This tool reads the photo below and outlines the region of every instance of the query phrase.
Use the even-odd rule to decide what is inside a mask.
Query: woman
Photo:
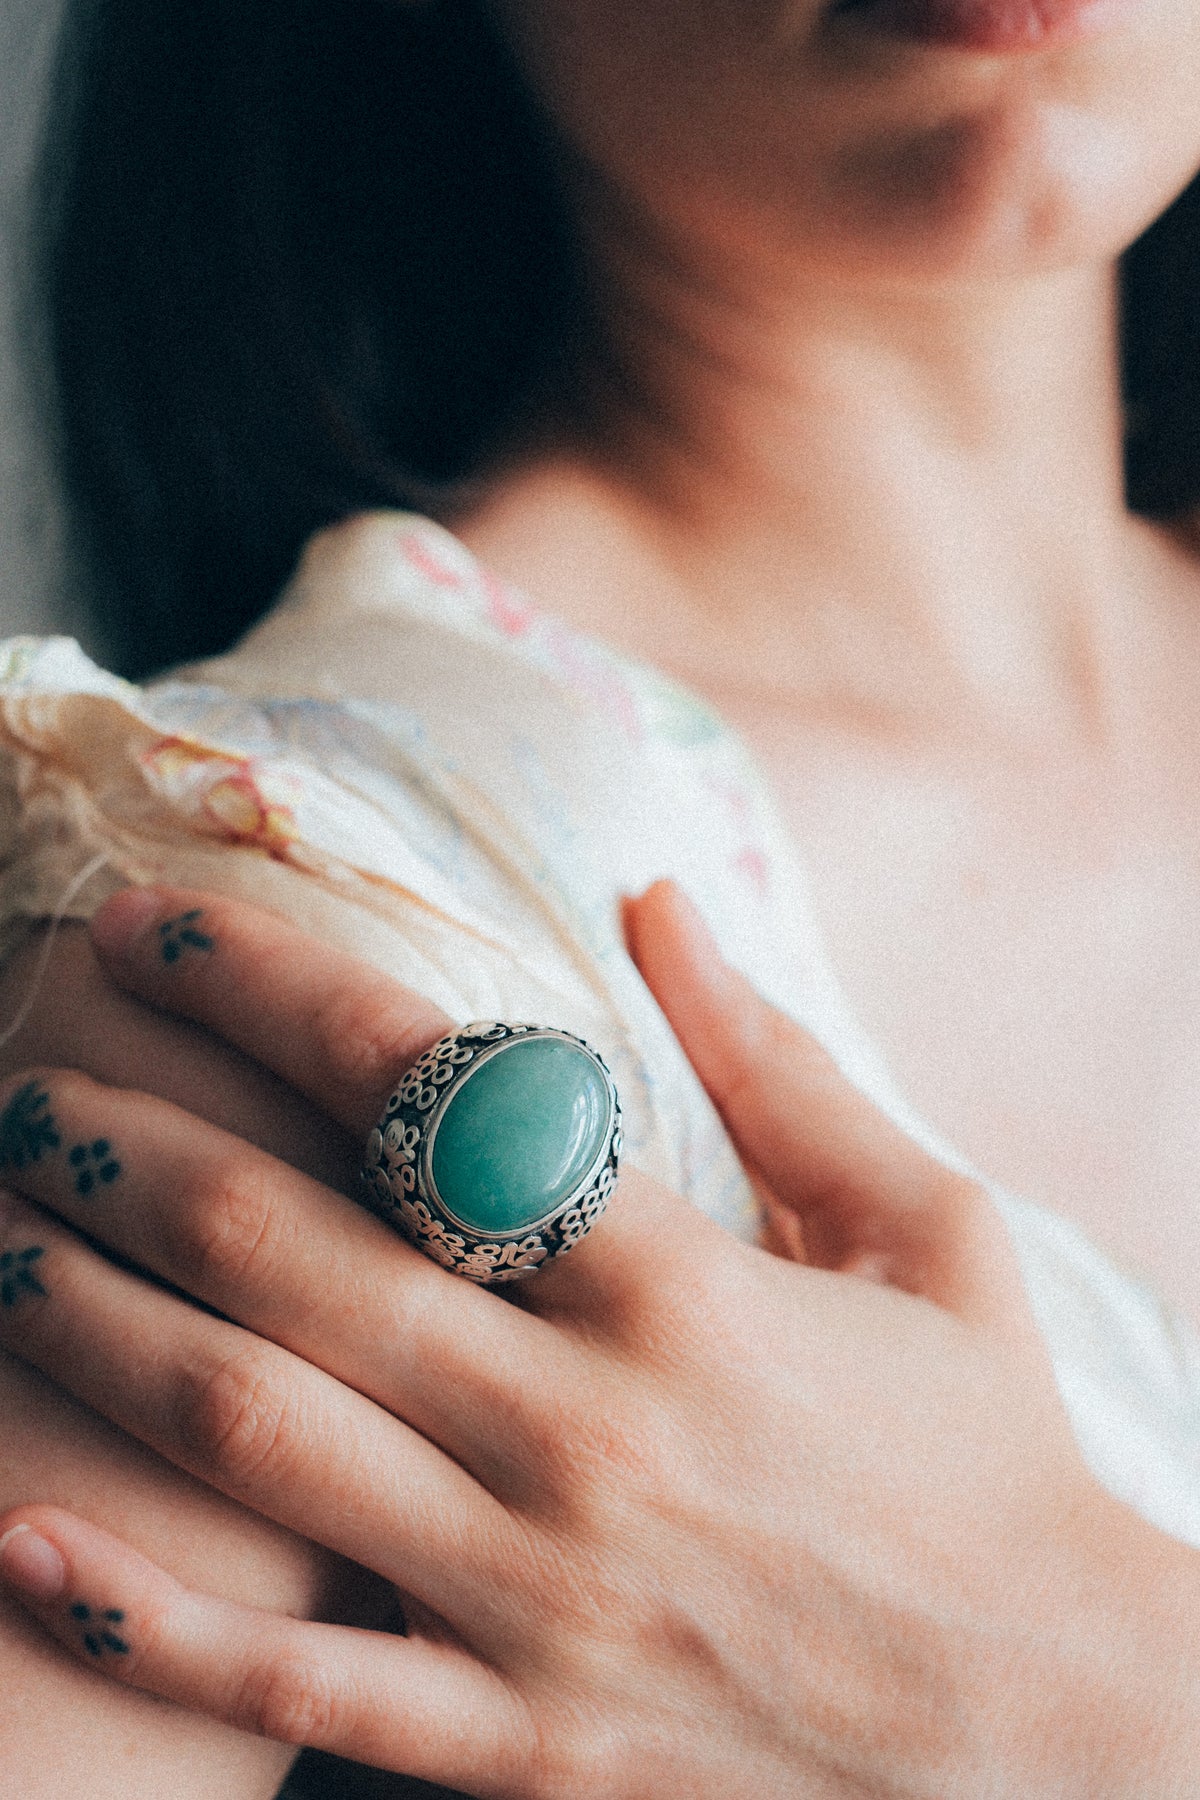
[[[700,1298],[660,1250],[676,1216],[659,1187],[635,1198],[576,1266],[539,1274],[527,1310],[588,1334],[589,1280],[610,1308],[652,1220],[651,1311],[605,1347],[604,1392],[681,1308],[691,1352],[673,1380],[651,1355],[670,1443],[709,1442],[748,1479],[788,1580],[740,1618],[733,1656],[714,1656],[713,1616],[633,1607],[629,1566],[594,1560],[640,1483],[567,1532],[560,1581],[539,1538],[531,1590],[480,1663],[544,1749],[503,1755],[521,1725],[468,1683],[449,1726],[432,1661],[403,1664],[430,1708],[392,1704],[401,1665],[354,1663],[353,1638],[273,1637],[240,1622],[221,1690],[221,1635],[234,1615],[171,1609],[159,1575],[56,1513],[9,1515],[49,1543],[26,1562],[26,1590],[77,1650],[82,1597],[119,1576],[161,1627],[162,1655],[138,1660],[146,1685],[224,1716],[487,1792],[1186,1791],[1197,1755],[1185,1653],[1195,1562],[1189,1552],[1111,1507],[1075,1463],[976,1189],[943,1172],[961,1161],[904,1109],[821,964],[785,843],[734,744],[646,669],[681,677],[742,728],[807,850],[816,910],[858,1008],[936,1127],[986,1173],[1055,1201],[1193,1307],[1185,1088],[1162,1106],[1163,1068],[1185,1068],[1196,870],[1190,704],[1195,570],[1182,540],[1125,510],[1115,346],[1113,259],[1187,184],[1200,157],[1200,28],[1184,7],[511,5],[499,21],[562,142],[551,139],[571,232],[540,288],[546,313],[511,367],[455,399],[454,430],[411,449],[448,387],[449,349],[390,392],[360,347],[341,387],[309,383],[342,438],[372,444],[361,392],[378,395],[428,492],[477,471],[439,504],[456,536],[381,516],[324,539],[289,602],[240,652],[143,701],[53,652],[29,653],[10,681],[8,727],[23,783],[25,843],[8,912],[48,912],[98,844],[106,864],[71,907],[147,867],[262,896],[373,952],[455,1018],[530,994],[560,1005],[551,1022],[631,1018],[622,1084],[646,1162],[735,1223],[744,1196],[726,1146],[620,957],[615,900],[664,870],[684,877],[740,960],[833,1047],[928,1148],[912,1152],[785,1033],[787,1087],[763,1120],[740,1048],[741,990],[710,981],[712,955],[661,891],[634,914],[634,948],[731,1131],[784,1213],[805,1212],[809,1256],[894,1287],[837,1282],[749,1257],[727,1267],[699,1230]],[[337,964],[336,997],[254,987],[268,950],[277,971],[299,960],[291,940],[192,897],[152,912],[151,943],[195,932],[240,1006],[163,982],[109,942],[107,965],[134,994],[212,1025],[253,1058],[202,1064],[208,1047],[104,993],[103,1042],[79,1050],[78,997],[14,1044],[12,1068],[82,1059],[104,1079],[155,1089],[340,1183],[344,1152],[264,1067],[358,1128],[377,1066],[354,1088],[304,1035],[303,1020],[371,1003]],[[1196,1443],[1185,1336],[1042,1214],[1006,1211],[1079,1434],[1106,1481],[1176,1537],[1194,1540],[1186,1474]],[[267,1491],[137,1411],[136,1350],[101,1330],[100,1275],[66,1240],[13,1241],[13,1347],[158,1449],[420,1596],[470,1640],[470,1606],[376,1547],[378,1519],[396,1515],[367,1476],[346,1496],[372,1543],[334,1532],[314,1496],[334,1478],[312,1452]],[[221,474],[240,439],[219,382],[235,386],[237,329],[257,308],[278,333],[272,271],[234,264],[246,311],[205,295],[209,360],[185,407],[223,508]],[[705,1483],[692,1534],[648,1543],[691,1596],[755,1590]],[[683,1397],[705,1394],[694,1360],[721,1296],[758,1373],[707,1395],[748,1436],[709,1437]],[[30,1197],[171,1281],[182,1272],[143,1238],[79,1209],[53,1158],[6,1170]],[[117,448],[99,504],[142,485],[146,416],[175,390],[132,380],[118,414],[79,409]],[[258,1539],[254,1580],[285,1611],[320,1611],[319,1570],[290,1541]],[[581,1560],[622,1625],[622,1644],[673,1633],[646,1661],[596,1644],[566,1573]],[[99,1177],[115,1138],[82,1091],[45,1086]],[[275,457],[310,524],[340,510],[327,462]],[[577,1519],[587,1456],[561,1481],[519,1456],[508,1476]],[[453,44],[480,26],[434,6],[410,32],[445,75]],[[147,1103],[127,1119],[143,1192],[170,1190]],[[71,1292],[96,1350],[93,1369],[31,1249],[81,1272]],[[247,1527],[211,1517],[217,1553],[190,1586],[240,1591],[225,1561]],[[812,1441],[822,1419],[828,1475],[820,1507],[812,1473],[763,1447]],[[447,1448],[461,1423],[388,1395],[387,1410]],[[369,803],[395,834],[373,866],[344,808]],[[848,1494],[896,1487],[899,1502],[871,1526],[836,1513]],[[415,1048],[412,1006],[386,989],[388,1055]],[[844,1535],[847,1559],[817,1613],[818,1544]],[[183,1286],[265,1336],[245,1292]],[[953,1313],[987,1336],[994,1389],[952,1332]],[[241,524],[263,543],[260,582],[290,525],[256,533],[257,480]],[[154,1525],[204,1497],[178,1486],[147,1501]],[[1063,1644],[1112,1635],[1112,1664],[1100,1669]],[[772,1413],[762,1368],[786,1368],[787,1414]],[[489,1370],[525,1339],[471,1337]],[[846,1389],[852,1344],[870,1344],[866,1390]],[[681,1541],[721,1539],[718,1557],[675,1565]],[[61,953],[79,983],[97,980],[77,936]],[[933,1575],[964,1536],[951,1603]],[[541,143],[499,160],[539,181]],[[679,1516],[678,1466],[648,1508]],[[322,1333],[291,1354],[331,1375]],[[369,1396],[378,1376],[350,1366],[342,1387]],[[487,566],[543,602],[538,620]],[[774,1665],[779,1643],[831,1647]],[[210,1779],[189,1741],[181,1781]],[[296,333],[302,374],[321,333]],[[554,1711],[565,1684],[578,1706],[566,1726]]]

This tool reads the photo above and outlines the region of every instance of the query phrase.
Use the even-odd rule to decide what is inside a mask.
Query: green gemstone
[[[517,1038],[474,1067],[454,1095],[436,1130],[432,1155],[432,1179],[448,1212],[474,1232],[501,1235],[517,1233],[548,1215],[585,1179],[601,1153],[612,1124],[611,1092],[600,1068],[585,1051],[559,1038]]]

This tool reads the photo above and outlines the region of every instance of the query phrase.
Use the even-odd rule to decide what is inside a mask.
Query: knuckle
[[[342,987],[322,1000],[313,1019],[313,1030],[327,1066],[335,1068],[351,1097],[382,1094],[420,1050],[429,1034],[417,1034],[394,995],[373,985],[370,989]]]
[[[576,1396],[550,1395],[528,1424],[530,1442],[537,1464],[542,1467],[557,1468],[565,1464],[569,1467],[577,1456],[581,1456],[590,1437],[591,1410],[582,1406]]]
[[[231,1724],[267,1738],[294,1745],[321,1745],[336,1740],[341,1709],[328,1674],[295,1651],[280,1651],[252,1665],[241,1679],[231,1709]]]
[[[241,1158],[207,1171],[181,1196],[177,1251],[189,1274],[202,1289],[250,1282],[270,1286],[277,1257],[279,1234],[277,1212],[260,1176],[247,1169]]]
[[[564,1488],[582,1497],[654,1493],[668,1483],[668,1430],[658,1409],[650,1403],[624,1394],[617,1405],[611,1396],[587,1407],[576,1405],[553,1412],[541,1421],[543,1461],[557,1469]]]
[[[648,1285],[638,1322],[638,1341],[643,1357],[654,1365],[682,1371],[696,1367],[702,1345],[705,1359],[724,1350],[731,1340],[739,1341],[736,1321],[741,1315],[737,1306],[747,1274],[741,1256],[730,1254],[727,1246],[716,1256],[699,1253],[687,1258],[665,1256],[653,1282]]]
[[[296,1434],[293,1404],[272,1360],[262,1349],[241,1350],[213,1366],[188,1373],[183,1379],[178,1408],[178,1427],[184,1453],[204,1470],[216,1474],[222,1484],[239,1490],[282,1477]]]
[[[600,1800],[623,1800],[631,1794],[644,1793],[645,1767],[641,1766],[633,1783],[628,1782],[629,1750],[618,1725],[575,1709],[558,1714],[551,1730],[535,1730],[532,1749],[520,1792],[530,1800],[560,1800],[560,1796],[586,1793]]]
[[[728,1309],[733,1257],[716,1260],[701,1254],[686,1259],[675,1257],[666,1258],[650,1295],[651,1320],[646,1323],[672,1339],[681,1334],[685,1342],[695,1343],[703,1326],[715,1312]]]
[[[133,1684],[143,1683],[152,1686],[156,1672],[171,1655],[176,1639],[176,1621],[170,1600],[162,1600],[154,1604],[143,1604],[139,1607],[132,1628],[123,1623],[117,1627],[127,1648],[123,1654],[105,1659],[105,1673],[118,1680]]]

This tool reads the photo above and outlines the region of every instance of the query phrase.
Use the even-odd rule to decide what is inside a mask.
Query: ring
[[[481,1021],[449,1034],[428,1050],[397,1085],[367,1143],[362,1173],[369,1204],[429,1258],[483,1286],[521,1280],[580,1241],[600,1218],[614,1189],[621,1144],[621,1112],[616,1087],[600,1055],[581,1039],[559,1029]]]

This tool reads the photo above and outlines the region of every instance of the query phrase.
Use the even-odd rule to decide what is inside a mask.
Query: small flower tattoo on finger
[[[97,1183],[109,1185],[121,1175],[121,1165],[114,1155],[109,1140],[101,1138],[86,1144],[78,1144],[69,1151],[68,1160],[73,1173],[76,1192],[86,1198],[95,1190]]]
[[[159,925],[159,934],[162,960],[168,964],[175,964],[189,951],[207,954],[215,950],[215,940],[197,927],[203,916],[203,909],[194,909]]]
[[[56,1121],[50,1111],[50,1097],[37,1081],[26,1083],[13,1095],[0,1118],[0,1169],[11,1168],[22,1170],[28,1165],[37,1163],[45,1153],[59,1149],[62,1141]]]
[[[130,1654],[130,1646],[115,1628],[124,1626],[126,1614],[120,1609],[95,1610],[82,1601],[71,1604],[70,1616],[79,1628],[83,1645],[90,1656],[99,1660],[106,1652],[122,1656]]]
[[[33,1246],[21,1252],[5,1252],[0,1255],[0,1305],[7,1309],[13,1308],[29,1295],[47,1297],[47,1291],[38,1278],[36,1266],[44,1254],[43,1246]]]

